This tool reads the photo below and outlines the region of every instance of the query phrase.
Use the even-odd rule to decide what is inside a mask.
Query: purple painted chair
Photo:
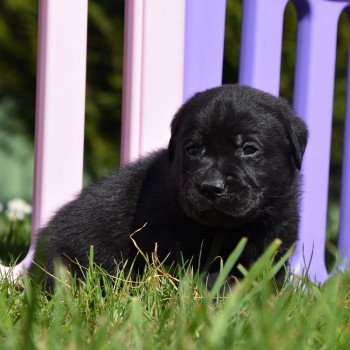
[[[166,145],[169,137],[169,126],[171,118],[178,106],[195,92],[221,84],[222,72],[225,15],[226,0],[130,0],[126,2],[122,146],[122,163],[127,162],[157,147]],[[17,277],[22,268],[29,266],[35,249],[38,230],[61,204],[68,200],[80,189],[82,174],[86,45],[87,0],[62,0],[58,1],[40,0],[36,141],[36,149],[32,244],[29,252],[23,263],[14,268],[13,275]],[[350,4],[350,0],[294,0],[298,16],[298,31],[294,98],[296,111],[309,124],[310,138],[303,165],[304,189],[299,240],[291,265],[295,272],[300,274],[308,267],[307,273],[312,280],[323,283],[328,276],[324,261],[328,182],[337,28],[339,15]],[[283,22],[284,10],[288,0],[243,0],[241,51],[239,83],[256,87],[278,96],[279,90]],[[339,247],[344,256],[344,267],[350,258],[350,214],[350,174],[350,108],[347,109],[344,151]],[[0,271],[8,272],[8,268],[0,267]]]
[[[301,208],[302,212],[299,236],[296,252],[291,260],[294,271],[300,274],[308,265],[308,274],[314,281],[323,282],[328,276],[325,265],[326,218],[328,194],[328,182],[333,104],[337,28],[340,14],[349,5],[350,1],[296,0],[295,5],[298,16],[298,28],[294,99],[294,109],[307,122],[310,132],[310,137],[303,164],[304,194]],[[279,78],[280,70],[283,15],[287,0],[248,0],[244,1],[241,54],[240,83],[253,86],[277,95],[279,91]],[[346,258],[350,257],[350,224],[349,211],[350,207],[349,168],[349,127],[347,127],[345,137],[342,196],[339,248]],[[349,117],[346,124],[349,125]]]

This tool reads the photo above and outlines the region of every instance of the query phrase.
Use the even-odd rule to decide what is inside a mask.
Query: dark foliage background
[[[17,195],[30,200],[31,194],[31,181],[32,159],[35,106],[37,29],[37,0],[0,0],[0,184],[0,202]],[[85,170],[85,182],[89,182],[106,173],[118,165],[119,159],[123,48],[123,23],[124,1],[118,0],[89,0],[87,83],[86,94]],[[341,161],[343,137],[343,124],[345,109],[346,80],[348,41],[348,23],[345,13],[340,19],[338,39],[334,114],[331,165],[330,200],[336,203],[339,197],[339,187],[341,172]],[[223,82],[237,82],[238,76],[241,15],[241,1],[227,0],[227,9]],[[293,5],[289,3],[286,10],[282,59],[281,86],[281,95],[293,101],[293,86],[295,47],[297,20]]]

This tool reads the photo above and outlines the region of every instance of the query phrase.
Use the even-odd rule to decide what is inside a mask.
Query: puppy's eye
[[[191,156],[193,157],[198,156],[204,154],[205,150],[205,148],[201,146],[197,145],[190,145],[185,148],[186,153]]]
[[[246,156],[252,155],[256,153],[257,152],[257,148],[251,145],[244,145],[242,152],[243,155]]]

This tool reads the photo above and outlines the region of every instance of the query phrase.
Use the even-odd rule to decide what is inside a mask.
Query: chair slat
[[[169,125],[172,117],[183,101],[183,73],[184,51],[185,5],[185,0],[143,0],[141,17],[141,4],[135,4],[130,8],[139,11],[136,16],[133,11],[127,12],[128,22],[133,21],[134,35],[138,40],[133,47],[125,52],[130,57],[125,60],[126,64],[135,61],[137,65],[135,73],[138,71],[141,58],[141,83],[138,82],[138,77],[134,74],[136,81],[135,91],[132,96],[130,88],[125,91],[124,102],[131,106],[124,106],[123,122],[135,117],[136,122],[129,123],[128,127],[124,129],[122,157],[123,164],[139,155],[143,155],[154,149],[167,145],[170,135]],[[131,142],[138,144],[138,153],[135,147],[131,153],[132,146]],[[127,87],[134,83],[130,80],[125,83]],[[142,18],[142,35],[140,35],[140,22]],[[126,76],[127,79],[132,79],[132,74]],[[140,92],[136,91],[140,84]],[[135,59],[132,54],[138,55]],[[138,132],[138,143],[136,136]],[[126,43],[127,47],[131,43]]]
[[[283,28],[283,22],[284,10],[288,0],[245,0],[243,3],[240,61],[239,83],[261,89],[275,95],[279,95],[280,74]]]
[[[310,0],[308,1],[296,1],[297,10],[299,15],[295,80],[294,103],[295,110],[308,124],[310,135],[308,145],[305,153],[303,167],[303,194],[301,206],[301,219],[298,242],[296,252],[292,260],[294,269],[298,274],[308,266],[308,274],[315,282],[324,282],[328,276],[325,265],[325,251],[328,193],[328,185],[333,107],[334,83],[338,19],[346,3],[342,2]]]
[[[348,66],[347,89],[347,102],[345,119],[344,138],[343,150],[342,173],[341,199],[340,212],[340,220],[339,235],[338,246],[342,254],[344,259],[343,263],[343,267],[349,267],[350,261],[350,68],[350,44],[348,50]]]
[[[33,206],[32,232],[30,249],[25,259],[12,270],[14,280],[20,273],[24,266],[27,270],[31,264],[36,247],[37,236],[39,228],[44,225],[58,208],[73,197],[81,189],[83,170],[83,154],[85,99],[86,53],[87,27],[87,0],[61,0],[57,1],[39,0],[39,33],[38,48],[35,147]],[[0,274],[7,273],[9,269],[0,265]]]
[[[142,63],[142,42],[143,20],[143,5],[144,1],[131,0],[125,2],[124,40],[123,84],[122,124],[121,143],[121,163],[123,164],[135,159],[139,156],[139,142],[140,130],[141,108]]]
[[[226,0],[186,0],[185,45],[184,76],[184,102],[195,93],[210,88],[221,85],[222,81],[222,73],[224,46]]]
[[[58,207],[70,199],[80,190],[82,185],[85,102],[86,58],[87,30],[87,0],[72,1],[68,0],[53,1],[41,0],[39,12],[39,40],[38,63],[35,148],[35,167],[33,231],[35,231],[48,220]]]

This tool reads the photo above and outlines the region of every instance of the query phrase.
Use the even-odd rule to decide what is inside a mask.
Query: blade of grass
[[[219,316],[216,319],[212,329],[209,335],[209,342],[213,345],[218,346],[224,337],[233,317],[237,314],[242,306],[249,300],[247,294],[256,279],[266,268],[270,263],[281,244],[281,240],[274,240],[263,254],[252,266],[247,276],[242,281],[238,283],[233,292],[228,298],[226,303],[224,304],[223,309]]]
[[[142,332],[143,315],[142,314],[142,306],[140,301],[139,298],[135,297],[131,299],[131,308],[130,319],[129,319],[132,330],[134,340],[136,349],[141,350],[143,349]]]
[[[218,293],[221,288],[224,284],[229,274],[241,255],[247,243],[247,238],[243,237],[240,241],[232,253],[231,253],[223,267],[212,289],[209,294],[210,294],[210,298],[212,299],[217,296]]]

